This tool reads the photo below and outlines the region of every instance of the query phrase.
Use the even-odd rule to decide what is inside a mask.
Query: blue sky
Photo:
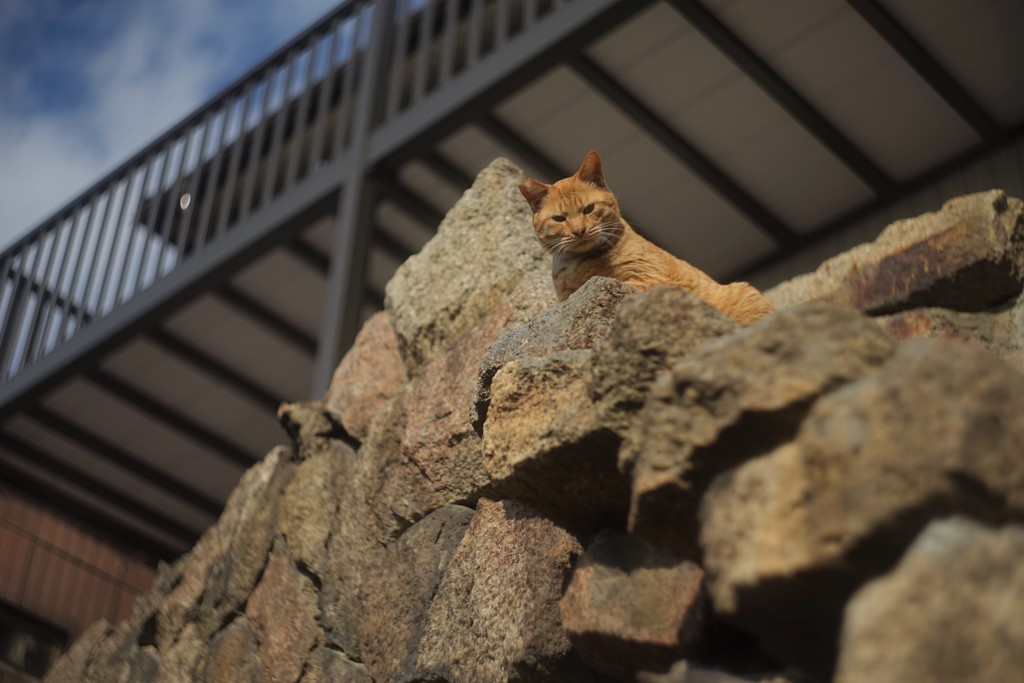
[[[339,0],[0,0],[0,249],[45,218],[95,180],[196,107],[267,54],[335,6]]]

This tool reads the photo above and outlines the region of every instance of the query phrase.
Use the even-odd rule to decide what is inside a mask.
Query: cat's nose
[[[584,226],[579,228],[575,228],[572,232],[575,237],[580,238],[584,236],[586,232],[586,228]]]

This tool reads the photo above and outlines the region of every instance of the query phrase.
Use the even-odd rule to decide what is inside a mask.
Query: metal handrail
[[[382,92],[372,126],[380,126],[412,108],[424,98],[565,0],[400,0],[384,32],[392,48],[382,74],[364,74],[366,44],[379,0],[346,0],[47,218],[0,254],[0,382],[5,381],[174,271],[180,264],[345,151],[351,143],[352,108],[367,82],[379,82]]]

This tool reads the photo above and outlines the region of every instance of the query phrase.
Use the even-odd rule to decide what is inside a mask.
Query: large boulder
[[[361,443],[366,437],[373,419],[407,382],[408,378],[398,347],[398,341],[387,315],[383,312],[378,312],[369,318],[358,334],[351,349],[347,352],[335,371],[330,385],[323,399],[325,409],[336,414],[346,432]]]
[[[917,307],[932,306],[965,311],[983,310],[1020,293],[1024,283],[1024,201],[1008,197],[1000,189],[951,199],[939,211],[895,222],[886,228],[874,242],[863,244],[826,261],[814,272],[794,278],[767,291],[765,295],[776,309],[813,300],[844,304],[872,314],[886,314]]]
[[[452,556],[428,609],[419,643],[415,675],[408,680],[448,681],[452,683],[475,683],[487,681],[592,681],[593,677],[573,649],[560,624],[558,603],[572,567],[583,549],[576,538],[527,507],[510,501],[494,502],[481,500],[462,540]]]
[[[620,680],[633,681],[639,671],[667,671],[676,660],[694,655],[699,651],[707,609],[703,571],[695,564],[677,559],[668,553],[654,549],[636,538],[603,530],[586,550],[575,570],[560,604],[562,624],[580,655],[587,664]]]
[[[918,340],[899,347],[887,363],[873,373],[817,401],[793,442],[719,477],[703,499],[701,540],[715,608],[760,636],[764,645],[781,657],[799,662],[818,672],[831,671],[843,604],[860,584],[889,568],[929,520],[956,512],[994,521],[1024,514],[1024,458],[1020,458],[1020,444],[1024,442],[1024,378],[984,350],[948,340]]]
[[[524,177],[523,172],[506,159],[498,158],[480,172],[472,186],[446,215],[433,239],[400,267],[386,287],[385,306],[398,339],[398,346],[410,375],[416,375],[428,362],[462,336],[493,310],[502,297],[514,289],[528,272],[544,272],[549,278],[550,259],[537,241],[532,226],[532,215],[518,188]]]
[[[699,506],[702,496],[714,477],[791,439],[815,399],[870,372],[888,358],[894,345],[875,324],[855,311],[830,304],[816,303],[784,310],[751,327],[701,345],[658,378],[623,447],[622,461],[633,468],[629,531],[684,558],[699,559],[697,539]]]
[[[939,683],[959,683],[963,681],[1010,681],[1020,677],[1024,663],[1024,527],[1013,525],[993,530],[963,517],[932,522],[910,547],[892,572],[867,584],[855,594],[846,608],[836,683],[899,683],[918,680]]]

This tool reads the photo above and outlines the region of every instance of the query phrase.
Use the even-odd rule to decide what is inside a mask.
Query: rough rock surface
[[[875,369],[890,355],[893,345],[877,326],[852,310],[820,302],[788,309],[736,334],[704,344],[659,377],[624,446],[622,461],[634,466],[629,522],[629,531],[684,558],[698,559],[697,533],[700,498],[715,476],[792,438],[811,405],[820,396]]]
[[[910,547],[893,572],[868,584],[854,595],[846,609],[836,681],[840,683],[893,683],[916,680],[955,683],[963,681],[1010,681],[1020,676],[1024,663],[1024,527],[1013,525],[993,530],[964,518],[954,518],[931,523]]]
[[[517,187],[524,178],[523,172],[507,160],[498,158],[480,173],[471,187],[448,213],[438,228],[437,236],[401,266],[386,287],[385,305],[398,339],[399,349],[411,375],[416,375],[423,366],[485,317],[504,295],[512,291],[528,271],[544,272],[549,278],[549,259],[534,236],[531,211]]]
[[[594,677],[575,653],[559,622],[558,603],[574,562],[583,550],[576,538],[527,507],[510,501],[494,502],[481,500],[466,533],[451,559],[425,617],[416,666],[416,680],[445,680],[454,683],[473,683],[481,681],[591,681]]]
[[[424,617],[435,595],[440,581],[473,516],[473,510],[459,506],[445,506],[435,511],[413,526],[388,548],[382,563],[390,570],[370,576],[365,591],[367,596],[361,650],[363,660],[375,681],[407,681],[414,671]]]
[[[696,565],[652,548],[639,540],[625,535],[605,531],[600,533],[582,556],[560,605],[562,624],[584,661],[597,670],[625,681],[633,681],[638,671],[667,671],[676,660],[693,655],[699,648],[706,606],[703,571]]]
[[[839,662],[841,680],[914,680],[937,669],[1008,681],[1020,668],[1020,521],[1024,516],[1024,377],[980,345],[1023,367],[1024,300],[989,306],[1018,290],[1019,202],[992,192],[951,202],[942,212],[893,226],[882,239],[804,279],[799,297],[844,300],[882,318],[826,303],[791,308],[745,329],[681,290],[660,287],[640,294],[608,279],[591,281],[566,302],[556,303],[547,265],[531,230],[518,170],[500,160],[484,171],[422,254],[406,264],[388,289],[388,317],[375,317],[341,366],[326,400],[285,404],[278,414],[291,448],[277,447],[244,474],[219,519],[185,556],[163,567],[126,620],[89,629],[49,673],[47,683],[168,683],[229,680],[241,683],[607,681],[609,673],[644,683],[826,682]],[[953,514],[988,524],[962,532],[921,530]]]
[[[977,311],[997,304],[1020,292],[1024,283],[1024,201],[1006,196],[1000,189],[951,199],[940,211],[896,222],[886,228],[874,242],[859,246],[824,262],[814,273],[796,277],[766,292],[766,296],[777,309],[805,301],[820,300],[844,304],[869,313],[891,313],[916,307],[936,306],[965,311]]]
[[[484,433],[484,464],[494,489],[529,504],[567,524],[592,528],[603,523],[614,524],[626,514],[629,493],[628,482],[615,465],[620,440],[617,435],[601,426],[588,396],[583,376],[590,359],[590,350],[558,352],[542,359],[532,358],[510,361],[493,378],[491,407]]]
[[[618,307],[635,290],[611,278],[595,277],[586,283],[566,300],[555,304],[523,325],[510,330],[503,335],[489,348],[480,365],[478,384],[471,418],[477,431],[481,432],[491,398],[491,384],[496,373],[510,361],[532,358],[541,358],[560,351],[589,349],[607,332],[615,317]]]
[[[643,406],[647,393],[658,372],[670,367],[707,341],[740,330],[740,324],[684,290],[665,286],[660,286],[629,297],[618,310],[606,334],[593,346],[593,360],[588,378],[588,388],[592,400],[597,404],[602,425],[624,436],[636,415]]]
[[[326,409],[337,414],[342,425],[347,433],[360,442],[366,438],[373,419],[407,382],[408,378],[398,347],[398,341],[386,313],[379,312],[370,317],[358,334],[352,347],[337,368],[322,403]]]
[[[1019,454],[1024,438],[1024,377],[984,350],[945,340],[918,340],[900,347],[880,370],[818,401],[794,441],[717,479],[703,501],[701,539],[715,607],[755,633],[780,656],[826,672],[833,652],[842,605],[857,586],[894,563],[902,550],[930,519],[958,512],[993,521],[1024,515],[1024,461]]]

